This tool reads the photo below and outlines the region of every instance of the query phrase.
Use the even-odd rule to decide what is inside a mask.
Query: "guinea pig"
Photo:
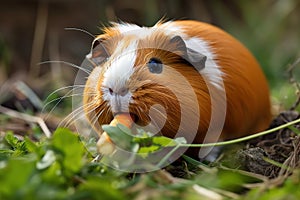
[[[103,34],[97,36],[93,42],[91,51],[87,58],[94,63],[94,67],[86,82],[83,97],[83,104],[85,113],[88,120],[101,137],[102,132],[101,125],[110,123],[117,113],[127,113],[131,115],[137,125],[144,127],[150,124],[152,128],[163,135],[171,138],[178,137],[185,137],[188,143],[199,143],[220,141],[240,137],[267,129],[271,121],[270,99],[267,81],[258,63],[251,53],[236,39],[217,27],[201,22],[189,20],[177,21],[159,22],[152,27],[141,27],[135,24],[121,23],[112,23],[112,26],[103,28]]]

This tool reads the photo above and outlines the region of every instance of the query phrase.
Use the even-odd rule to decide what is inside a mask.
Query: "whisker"
[[[95,125],[100,117],[103,113],[105,111],[109,111],[106,107],[105,108],[101,110],[101,112],[95,114],[97,115],[92,115],[94,116],[90,119],[89,120],[91,125],[94,125],[95,128]],[[84,114],[89,115],[96,110],[96,108],[92,108],[94,109],[90,109],[87,113]],[[68,122],[71,123],[68,125],[70,125],[80,119],[79,116],[79,114],[77,114],[78,116],[78,120],[77,118],[76,120],[77,116],[72,118],[75,118],[72,121],[72,123]],[[96,131],[97,133],[97,129],[93,129]],[[95,105],[91,105],[89,106],[93,106]],[[104,105],[103,103],[102,106]]]
[[[96,93],[84,93],[82,92],[76,93],[72,90],[71,90],[64,95],[60,97],[58,97],[54,99],[53,99],[45,104],[43,107],[42,111],[40,112],[44,112],[44,111],[47,107],[48,106],[52,103],[56,101],[59,101],[55,106],[59,103],[60,103],[60,101],[66,98],[79,96],[88,95],[96,95]],[[69,93],[74,92],[71,94]]]
[[[154,110],[158,113],[156,114],[158,114],[162,116],[164,118],[166,118],[166,115],[159,110],[153,106],[150,108]]]
[[[82,85],[73,85],[71,86],[67,86],[57,89],[49,94],[44,101],[44,103],[47,102],[48,99],[54,94],[60,91],[67,89],[72,88],[72,90],[79,88],[83,88],[86,86]]]
[[[80,119],[81,114],[85,112],[84,107],[88,110],[88,112],[84,114],[88,115],[92,112],[96,110],[95,104],[94,100],[93,102],[91,102],[87,104],[83,105],[79,107],[70,114],[73,114],[73,116],[67,121],[66,125],[68,125],[68,126],[74,123],[79,119]]]
[[[94,122],[93,123],[95,117],[95,120],[98,119],[97,115],[94,115],[92,119],[90,119],[92,125]],[[85,114],[88,115],[96,110],[96,108],[90,110]],[[77,120],[75,119],[74,119],[73,123]]]
[[[161,95],[165,97],[166,97],[166,99],[174,100],[178,100],[176,96],[177,95],[170,95],[167,93],[159,91],[156,91],[157,95]],[[157,87],[159,88],[163,90],[164,90],[166,89],[162,86],[163,87]]]
[[[70,30],[73,31],[79,31],[85,33],[90,36],[94,39],[95,39],[95,36],[86,30],[80,28],[76,28],[69,27],[65,28],[64,29],[68,31]]]
[[[70,94],[70,95],[68,94],[72,92],[72,90],[70,91],[63,96],[61,97],[56,98],[48,102],[46,103],[48,104],[45,104],[42,110],[43,113],[44,111],[45,110],[47,106],[56,101],[58,101],[49,112],[49,113],[45,118],[47,119],[49,117],[50,113],[52,113],[54,110],[62,100],[66,98],[79,96],[83,96],[83,93],[82,92],[75,94],[77,93]],[[94,93],[90,93],[88,94],[95,95],[95,93]],[[88,95],[86,92],[85,95]]]
[[[74,90],[86,87],[83,85],[74,85],[72,86],[66,86],[58,89],[54,91],[50,94],[47,97],[43,102],[43,104],[44,104],[41,112],[44,112],[46,110],[47,106],[51,104],[51,103],[56,101],[59,100],[56,104],[51,110],[48,115],[54,110],[61,101],[62,99],[73,96],[71,95],[67,95],[70,94],[72,91],[74,95],[74,92],[75,94]],[[52,95],[59,92],[60,91],[67,89],[70,89],[68,88],[72,88],[71,90],[66,93],[63,97],[59,97],[52,100],[48,102],[47,102]],[[77,94],[82,94],[83,96],[83,92],[79,91],[81,92]]]
[[[73,111],[64,119],[60,122],[59,126],[68,127],[69,125],[70,127],[72,120],[74,124],[74,119],[77,119],[75,118],[79,116],[84,112],[84,108],[83,110],[84,105],[83,105],[77,108]],[[87,106],[87,108],[92,107],[94,104],[94,102],[91,102],[88,104],[84,106]]]
[[[90,123],[98,135],[100,134],[97,129],[97,127],[96,129],[97,125],[101,126],[101,124],[99,124],[98,120],[106,110],[106,113],[108,114],[107,112],[109,112],[109,108],[108,110],[106,106],[105,108],[100,111],[100,112],[95,115],[94,114],[91,120],[90,118]],[[92,110],[87,113],[92,113],[90,112],[95,111],[95,109]]]
[[[44,105],[42,111],[40,112],[44,112],[44,111],[47,107],[49,105],[53,102],[57,101],[58,99],[58,101],[48,113],[48,114],[45,118],[45,120],[47,120],[49,116],[58,105],[64,98],[66,98],[67,95],[71,92],[72,92],[72,90],[68,92],[62,97],[59,97],[54,99],[49,102],[48,102]]]
[[[150,118],[151,119],[149,124],[153,124],[155,126],[153,127],[160,128],[161,128],[157,123],[156,121]],[[165,118],[166,116],[161,113],[160,112],[161,111],[159,111],[153,107],[151,108],[153,109],[159,112],[158,113],[159,114],[163,117]]]
[[[108,109],[105,105],[105,103],[103,103],[97,108],[101,108],[102,107],[101,111],[98,113],[96,113],[98,114],[94,116],[97,118],[96,120],[101,117],[102,114],[106,111],[107,113]],[[94,119],[91,119],[92,122]]]
[[[102,111],[93,116],[94,117],[90,120],[91,124],[94,124],[92,125],[96,124],[96,123],[102,114],[105,110],[104,108],[103,110],[100,110]]]
[[[73,67],[83,71],[84,72],[88,74],[89,74],[92,72],[82,67],[76,65],[72,63],[64,61],[44,61],[39,63],[37,64],[40,65],[47,64],[56,63],[65,64],[65,65]]]
[[[95,125],[100,117],[103,116],[103,117],[108,116],[109,116],[110,112],[111,112],[111,108],[105,105],[105,103],[103,103],[102,102],[101,107],[103,107],[103,109],[101,109],[101,111],[95,115],[94,116],[90,121],[91,121],[91,125],[92,123],[95,127]]]

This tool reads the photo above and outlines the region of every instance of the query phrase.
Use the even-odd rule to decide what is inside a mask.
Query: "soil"
[[[282,169],[293,168],[299,165],[299,150],[300,136],[295,133],[289,128],[285,128],[267,135],[256,138],[247,142],[246,146],[243,150],[239,150],[237,154],[238,159],[241,160],[246,170],[257,174],[261,174],[270,178],[274,178],[278,176],[284,170]],[[294,120],[299,118],[300,114],[295,111],[284,111],[277,116],[270,125],[270,129]],[[293,126],[299,130],[300,130],[300,123]]]

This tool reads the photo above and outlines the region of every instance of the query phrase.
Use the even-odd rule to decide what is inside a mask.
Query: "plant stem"
[[[282,125],[265,131],[260,132],[255,134],[240,138],[227,141],[221,142],[212,143],[200,144],[179,144],[180,147],[203,147],[218,146],[227,145],[236,143],[241,142],[248,140],[265,135],[266,135],[273,132],[277,131],[281,129],[289,127],[292,125],[297,124],[295,123],[300,123],[300,118]]]
[[[248,140],[268,134],[279,130],[284,128],[288,128],[293,129],[291,128],[292,126],[295,130],[296,128],[291,125],[293,125],[297,123],[300,123],[300,118],[282,125],[265,131],[260,132],[255,134],[240,138],[228,141],[212,143],[200,144],[179,144],[177,145],[165,156],[163,158],[156,166],[159,168],[163,167],[163,165],[175,151],[181,147],[202,147],[219,146],[232,144],[245,141]]]
[[[169,158],[170,156],[171,158],[171,156],[175,151],[181,147],[181,144],[179,144],[173,148],[167,155],[163,157],[161,161],[156,165],[158,169],[159,168],[162,168],[164,164],[165,163],[166,163]]]

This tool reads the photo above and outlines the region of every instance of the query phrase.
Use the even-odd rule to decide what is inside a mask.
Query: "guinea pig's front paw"
[[[115,150],[115,146],[106,132],[103,132],[103,133],[99,139],[97,143],[97,149],[100,154],[105,155],[111,155],[113,154]]]

